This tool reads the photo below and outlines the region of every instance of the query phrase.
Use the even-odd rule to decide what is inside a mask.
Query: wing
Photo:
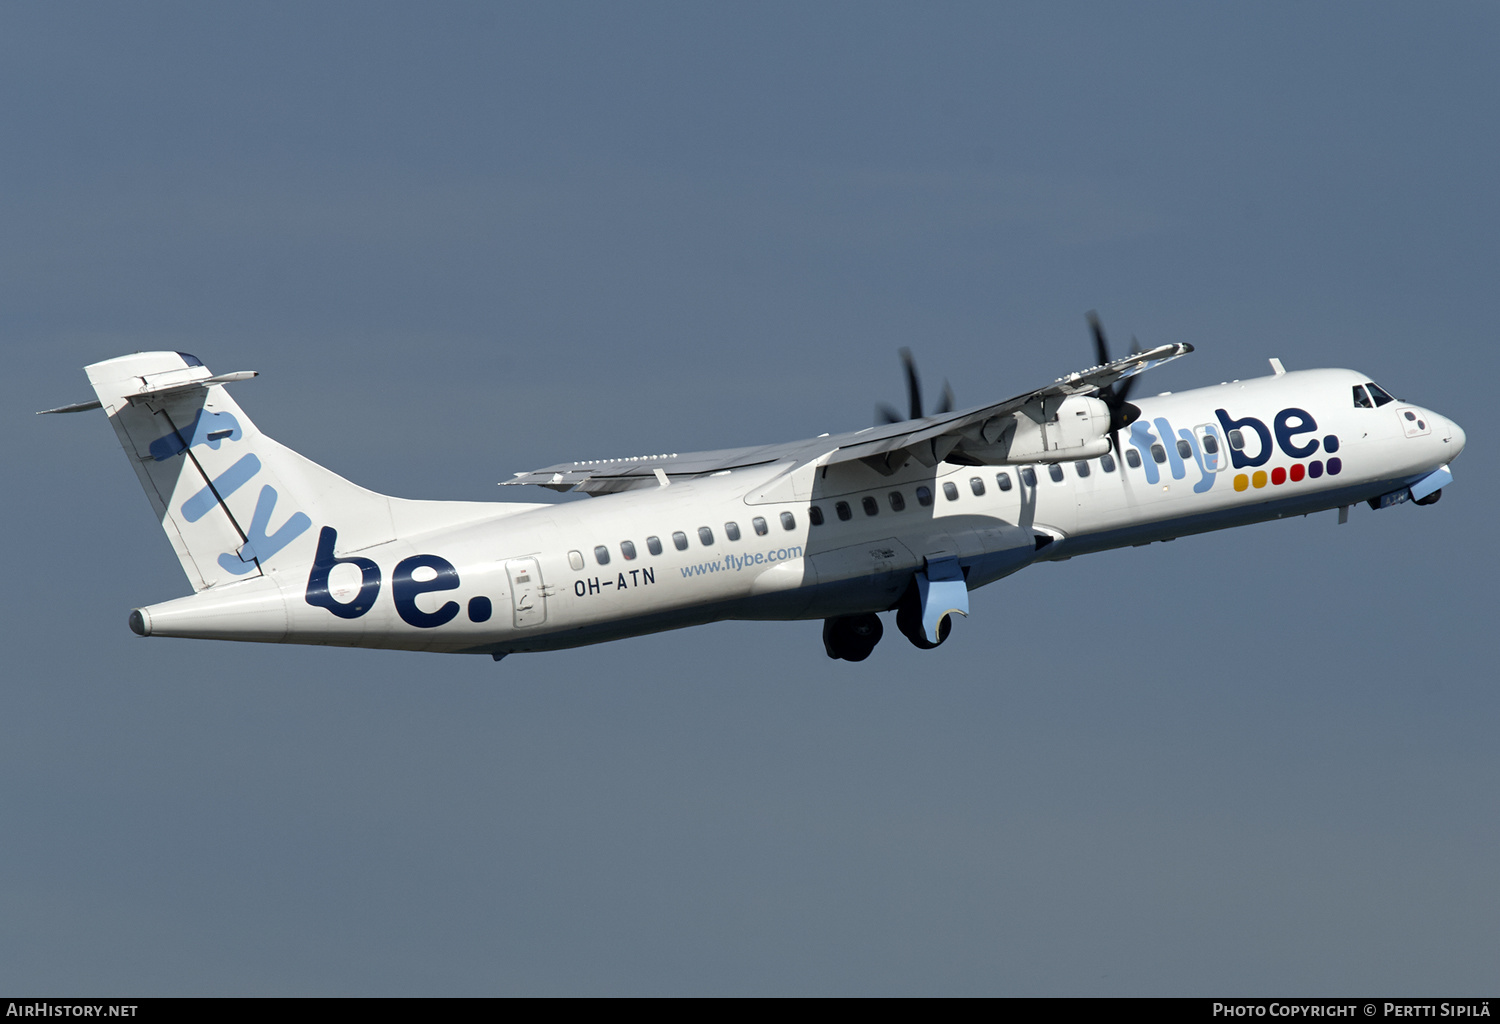
[[[981,462],[991,454],[996,437],[1020,416],[1041,423],[1066,398],[1091,395],[1129,377],[1193,351],[1191,344],[1161,346],[1057,379],[1053,384],[999,403],[837,435],[767,446],[562,463],[514,475],[505,485],[533,484],[560,491],[577,491],[593,495],[664,485],[673,480],[707,476],[732,470],[783,462],[793,466],[820,458],[826,464],[860,460],[885,473],[892,473],[912,457],[931,467],[945,460]]]
[[[998,403],[886,426],[874,436],[850,438],[825,460],[825,464],[861,460],[884,473],[892,473],[910,458],[932,467],[945,460],[971,464],[988,464],[995,459],[996,442],[1018,422],[1042,423],[1055,417],[1058,406],[1068,398],[1090,396],[1122,380],[1194,351],[1192,346],[1186,343],[1161,346],[1063,377],[1050,385]]]
[[[562,463],[527,472],[516,473],[513,479],[502,481],[502,485],[534,484],[558,491],[577,491],[593,495],[664,485],[672,480],[708,476],[721,472],[793,459],[809,442],[791,444],[685,453],[674,453]],[[818,445],[818,453],[827,451],[828,445]]]

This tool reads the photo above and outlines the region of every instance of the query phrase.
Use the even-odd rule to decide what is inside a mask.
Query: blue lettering
[[[1155,462],[1150,453],[1150,445],[1156,441],[1148,426],[1139,419],[1130,425],[1130,433],[1128,439],[1132,445],[1139,449],[1148,484],[1156,484],[1159,480],[1159,474]]]
[[[1201,479],[1192,486],[1195,493],[1204,493],[1213,487],[1217,475],[1206,460],[1214,460],[1215,456],[1204,454],[1191,431],[1180,430],[1180,437],[1187,442],[1202,475]]]
[[[1274,421],[1276,438],[1282,450],[1290,457],[1296,459],[1307,458],[1318,451],[1319,443],[1316,438],[1312,439],[1305,445],[1299,446],[1294,443],[1295,435],[1313,431],[1317,428],[1312,416],[1306,411],[1296,408],[1287,408],[1278,413]]]
[[[1203,426],[1204,436],[1212,435],[1216,441],[1217,451],[1213,453],[1203,452],[1201,457],[1209,472],[1216,474],[1222,467],[1220,462],[1226,458],[1225,453],[1227,443],[1224,437],[1220,436],[1218,428],[1212,425],[1207,424]]]
[[[309,575],[305,597],[308,604],[326,609],[341,618],[352,619],[363,615],[373,606],[381,584],[381,573],[376,563],[367,558],[353,556],[338,559],[334,553],[337,535],[333,528],[324,526],[321,531],[313,566]],[[328,578],[333,567],[340,564],[353,564],[361,571],[361,585],[358,594],[347,603],[335,600],[328,590]]]
[[[1227,436],[1232,430],[1242,430],[1247,427],[1255,431],[1259,439],[1258,453],[1253,457],[1245,455],[1243,451],[1230,446],[1229,454],[1233,468],[1257,467],[1263,465],[1269,460],[1272,453],[1272,440],[1270,431],[1262,421],[1252,417],[1237,421],[1230,418],[1226,410],[1218,409],[1214,411]]]
[[[154,460],[158,462],[164,461],[183,452],[189,447],[205,444],[216,451],[224,440],[239,440],[242,436],[242,430],[232,413],[214,413],[200,408],[190,425],[184,430],[175,430],[151,442],[149,450]]]
[[[392,596],[398,614],[407,624],[420,628],[432,628],[443,625],[455,618],[461,609],[457,602],[448,601],[434,613],[425,613],[416,606],[416,598],[424,593],[457,589],[460,585],[459,575],[451,563],[436,555],[420,554],[404,559],[395,566],[392,579]],[[425,567],[435,570],[436,575],[432,580],[418,581],[413,578],[414,570]]]
[[[213,509],[221,498],[226,498],[250,480],[262,466],[257,456],[252,453],[244,456],[214,479],[211,486],[205,486],[181,505],[181,511],[187,522],[196,522]]]
[[[1173,479],[1182,479],[1186,476],[1185,466],[1180,454],[1177,450],[1175,442],[1175,434],[1169,422],[1163,418],[1157,418],[1155,422],[1167,453]]]
[[[219,566],[232,574],[241,575],[249,571],[257,561],[268,560],[311,526],[311,519],[300,511],[293,513],[275,534],[268,535],[266,531],[278,497],[274,487],[265,484],[261,491],[247,533],[247,538],[238,555],[223,552],[218,559]]]

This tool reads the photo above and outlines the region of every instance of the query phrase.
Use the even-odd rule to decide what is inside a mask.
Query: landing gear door
[[[518,558],[506,561],[505,566],[510,585],[515,628],[536,626],[546,621],[545,595],[538,562],[535,558]]]

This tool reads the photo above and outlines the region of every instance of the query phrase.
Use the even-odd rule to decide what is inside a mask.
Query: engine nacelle
[[[1111,446],[1109,435],[1110,415],[1108,406],[1100,399],[1084,396],[1070,396],[1026,407],[985,430],[988,447],[965,446],[965,452],[986,464],[1044,463],[1091,458],[1109,453]]]

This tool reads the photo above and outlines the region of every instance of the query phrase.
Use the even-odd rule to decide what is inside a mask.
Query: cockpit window
[[[1353,399],[1353,403],[1356,408],[1373,408],[1374,405],[1365,390],[1364,385],[1356,385],[1352,387]]]
[[[1374,402],[1375,406],[1379,407],[1396,400],[1377,385],[1372,382],[1367,382],[1365,386],[1367,387],[1370,395]]]

